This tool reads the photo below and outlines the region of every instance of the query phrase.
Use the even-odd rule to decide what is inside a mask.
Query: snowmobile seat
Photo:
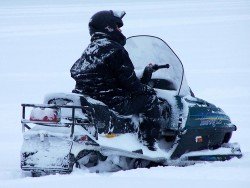
[[[89,117],[89,123],[94,123],[98,129],[98,133],[102,133],[107,134],[111,133],[118,134],[134,132],[137,127],[136,117],[132,115],[127,116],[121,115],[119,113],[109,109],[107,105],[100,101],[94,99],[86,95],[79,94],[75,93],[53,93],[45,96],[44,104],[68,105],[81,106],[87,107],[88,109],[87,111],[85,107],[85,109],[81,110],[80,109],[76,111],[76,117],[75,117],[77,121],[81,121],[81,117]],[[71,113],[63,115],[71,117]],[[86,119],[83,120],[86,122]]]

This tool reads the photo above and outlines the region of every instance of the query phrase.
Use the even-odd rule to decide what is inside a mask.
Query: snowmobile
[[[91,172],[110,172],[140,168],[146,168],[159,165],[166,166],[172,165],[177,166],[184,166],[206,161],[225,161],[234,157],[241,158],[242,154],[239,145],[235,143],[229,143],[233,131],[236,131],[236,127],[222,109],[204,100],[195,97],[187,83],[182,62],[166,42],[156,36],[142,35],[129,37],[125,47],[134,65],[137,76],[142,79],[156,91],[162,111],[162,116],[166,123],[162,127],[160,138],[157,142],[155,151],[149,150],[138,138],[141,116],[137,114],[126,116],[120,114],[110,109],[103,103],[83,94],[71,93],[54,93],[46,95],[43,104],[22,104],[22,116],[23,142],[21,150],[21,169],[30,172],[34,176],[39,176],[44,174],[65,173],[71,173],[74,168],[87,169]],[[150,63],[155,65],[150,69],[146,66]]]

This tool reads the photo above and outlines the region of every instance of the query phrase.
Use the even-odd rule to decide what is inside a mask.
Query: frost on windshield
[[[154,64],[162,65],[169,64],[171,68],[165,69],[161,69],[157,71],[153,74],[152,78],[159,79],[165,79],[173,83],[175,87],[176,93],[177,95],[180,88],[180,95],[190,95],[190,91],[185,76],[183,72],[184,70],[180,61],[173,51],[169,47],[165,42],[158,38],[150,36],[136,36],[128,39],[125,47],[127,50],[132,61],[134,65],[137,76],[140,77],[144,69],[149,63]]]

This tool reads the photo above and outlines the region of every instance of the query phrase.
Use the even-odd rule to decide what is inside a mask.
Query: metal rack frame
[[[88,115],[90,115],[92,123],[93,123],[93,109],[88,106],[83,106],[65,105],[57,105],[51,104],[53,105],[47,104],[21,104],[22,108],[22,118],[21,122],[22,126],[22,131],[25,132],[25,128],[27,129],[31,129],[31,127],[27,124],[32,123],[37,124],[45,126],[67,127],[71,127],[71,133],[70,137],[73,137],[75,124],[76,125],[89,125],[89,123],[78,123],[76,122],[75,111],[76,109],[80,109],[85,110]],[[60,110],[63,108],[67,108],[72,110],[71,116],[72,120],[73,121],[69,123],[59,122],[38,121],[34,121],[26,119],[26,109],[27,107],[36,108],[50,108]]]

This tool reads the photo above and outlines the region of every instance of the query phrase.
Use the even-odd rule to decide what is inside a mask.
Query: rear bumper
[[[23,171],[27,171],[35,173],[39,173],[52,174],[60,173],[61,174],[67,174],[71,173],[73,169],[71,168],[43,168],[33,167],[27,166],[23,166],[21,168]]]
[[[64,157],[63,160],[63,161],[60,159],[57,160],[61,160],[61,163],[56,163],[58,164],[52,163],[49,166],[47,163],[47,166],[42,166],[40,162],[40,164],[38,164],[34,162],[32,164],[32,155],[23,154],[21,160],[21,169],[24,171],[28,171],[38,173],[53,174],[57,173],[64,174],[71,173],[73,169],[74,161],[74,155],[72,154],[70,154]],[[43,160],[43,158],[39,159],[42,160]],[[27,156],[29,157],[24,157]]]
[[[25,171],[29,171],[34,172],[38,171],[60,173],[67,173],[71,172],[74,164],[74,156],[71,152],[73,141],[62,135],[52,135],[47,132],[37,131],[28,131],[24,138],[24,139],[21,151],[21,169]]]

